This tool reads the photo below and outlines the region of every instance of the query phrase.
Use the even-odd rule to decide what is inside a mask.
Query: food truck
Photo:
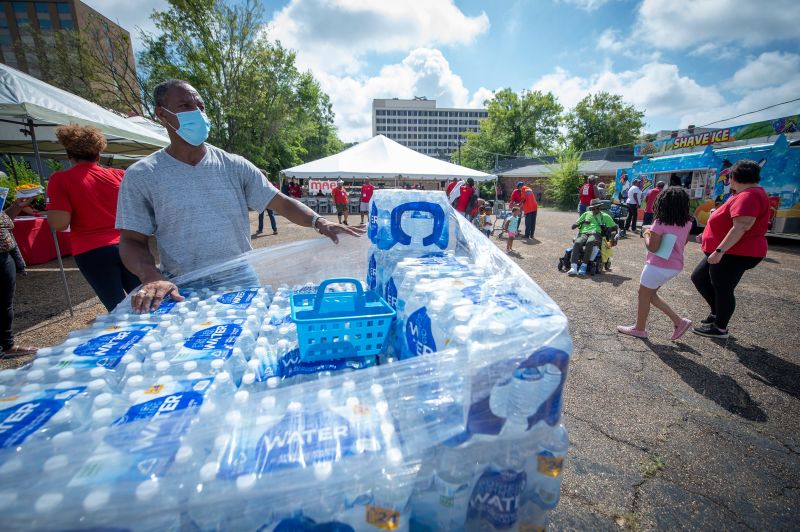
[[[800,140],[790,143],[782,133],[774,143],[757,144],[714,149],[710,144],[701,152],[651,157],[647,154],[630,168],[618,170],[614,190],[620,190],[620,179],[625,174],[630,180],[641,178],[643,195],[659,181],[663,181],[668,185],[679,185],[687,188],[691,198],[690,206],[697,227],[704,227],[713,209],[724,202],[730,195],[729,169],[736,162],[743,159],[755,160],[761,167],[761,185],[769,195],[771,209],[770,232],[800,239]]]

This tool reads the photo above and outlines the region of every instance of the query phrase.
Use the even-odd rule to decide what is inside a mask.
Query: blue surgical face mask
[[[174,131],[188,143],[194,146],[200,146],[208,137],[210,129],[210,121],[203,111],[197,109],[190,111],[175,113],[165,108],[162,109],[176,116],[179,122],[179,127]]]

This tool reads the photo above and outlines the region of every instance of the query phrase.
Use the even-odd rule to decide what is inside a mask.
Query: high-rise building
[[[372,135],[381,134],[407,147],[424,154],[434,157],[449,159],[451,154],[458,149],[459,142],[463,142],[462,134],[468,130],[479,131],[480,121],[488,116],[486,109],[436,108],[436,100],[429,100],[423,97],[419,97],[412,100],[392,99],[374,99],[372,106]]]
[[[102,60],[104,67],[104,91],[135,91],[135,63],[129,32],[79,0],[40,1],[36,0],[20,0],[16,1],[0,1],[0,58],[1,62],[50,83],[52,73],[47,71],[54,65],[64,61],[64,50],[59,49],[60,42],[54,36],[61,30],[68,30],[77,33],[87,45],[92,47],[93,58]],[[124,98],[138,103],[138,94],[131,94],[132,98]]]

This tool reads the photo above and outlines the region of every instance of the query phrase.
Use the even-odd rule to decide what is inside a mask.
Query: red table
[[[14,228],[13,233],[21,253],[27,264],[32,265],[48,262],[56,258],[56,251],[49,225],[45,217],[30,217],[20,216],[14,219]],[[71,255],[71,239],[69,231],[56,232],[62,257]]]

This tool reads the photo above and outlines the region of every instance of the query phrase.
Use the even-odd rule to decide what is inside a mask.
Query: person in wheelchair
[[[585,276],[595,248],[601,246],[604,237],[614,244],[618,238],[618,226],[609,214],[601,210],[602,200],[594,199],[590,201],[589,210],[581,215],[572,227],[579,230],[578,237],[574,239],[571,255],[569,275],[576,275]]]

